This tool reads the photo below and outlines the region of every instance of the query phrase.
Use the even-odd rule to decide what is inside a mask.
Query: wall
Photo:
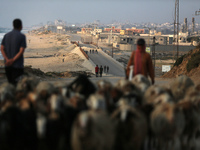
[[[172,53],[173,51],[173,45],[156,45],[155,48],[155,52],[168,52]],[[120,50],[127,50],[129,51],[136,50],[136,45],[133,45],[129,46],[131,45],[125,46],[128,44],[120,44]],[[193,49],[197,47],[193,46],[179,46],[179,52],[186,52],[184,53],[188,52]],[[150,46],[150,47],[152,51],[152,46]],[[175,46],[175,50],[176,52],[176,48]]]

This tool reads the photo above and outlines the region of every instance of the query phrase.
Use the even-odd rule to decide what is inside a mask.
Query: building
[[[55,25],[58,26],[66,26],[66,22],[62,20],[57,19],[56,21],[55,19]]]
[[[120,30],[120,35],[125,35],[125,30]]]
[[[91,36],[81,36],[81,42],[85,44],[92,44],[93,40],[93,37]]]
[[[91,28],[82,28],[81,31],[82,34],[92,34],[90,33],[94,30]]]
[[[101,33],[102,33],[102,29],[95,29],[91,32],[93,35],[97,35]]]
[[[112,31],[114,33],[120,33],[121,29],[113,27],[109,28],[105,28],[104,31],[105,32],[111,32]]]
[[[135,34],[144,34],[144,31],[146,30],[142,29],[137,29],[133,27],[131,29],[127,28],[126,27],[126,31],[131,31]]]

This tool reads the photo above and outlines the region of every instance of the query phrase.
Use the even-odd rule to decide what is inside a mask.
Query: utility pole
[[[143,27],[146,28],[149,30],[148,39],[148,44],[147,44],[149,48],[150,46],[150,34],[151,28],[149,27]]]
[[[154,71],[155,69],[155,58],[156,60],[155,56],[156,58],[155,53],[155,37],[154,35],[153,40],[152,51],[153,61]]]
[[[113,47],[112,34],[112,26],[111,28],[111,38],[112,50],[112,59],[113,57]]]
[[[178,59],[179,55],[179,0],[175,0],[175,12],[174,27],[174,42],[173,51],[175,54],[175,48],[177,53],[176,55],[176,59]],[[176,41],[175,39],[176,36]]]

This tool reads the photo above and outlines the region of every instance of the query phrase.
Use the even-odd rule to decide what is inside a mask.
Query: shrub
[[[178,66],[182,63],[184,56],[185,58],[185,53],[184,55],[178,58],[174,64],[174,66]]]
[[[198,67],[200,63],[200,51],[198,51],[198,52],[193,54],[191,57],[192,58],[188,61],[187,68],[187,72],[191,71],[193,69]]]

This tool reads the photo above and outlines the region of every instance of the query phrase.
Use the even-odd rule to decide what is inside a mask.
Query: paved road
[[[66,33],[70,36],[70,41],[77,41],[81,42],[81,36],[77,34],[78,35],[74,34],[70,34]]]
[[[101,65],[104,69],[104,66],[109,66],[109,70],[108,73],[113,75],[115,76],[124,77],[125,75],[124,71],[124,67],[115,60],[106,54],[101,50],[98,50],[98,53],[88,53],[89,58],[97,65],[100,67]]]
[[[90,58],[93,62],[93,63],[99,66],[103,65],[102,66],[104,69],[104,66],[109,66],[109,71],[105,73],[107,74],[111,74],[115,76],[122,77],[126,76],[125,75],[124,67],[111,57],[109,56],[101,50],[98,50],[98,53],[92,53],[88,52],[89,59]],[[79,41],[81,48],[82,46],[87,47],[93,49],[97,50],[96,49],[96,47],[92,45],[88,44],[82,44],[80,41],[81,40],[80,35],[68,34],[71,36],[70,39],[72,41]]]

